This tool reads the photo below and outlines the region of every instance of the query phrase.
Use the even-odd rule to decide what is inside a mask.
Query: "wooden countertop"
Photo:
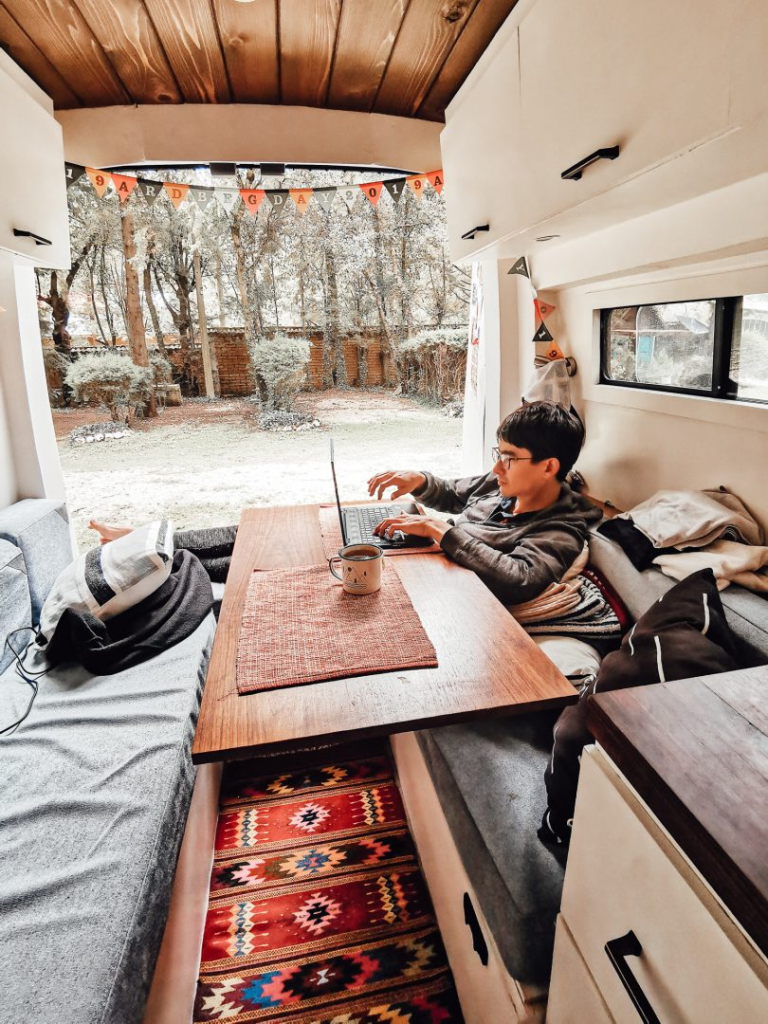
[[[593,735],[763,953],[768,957],[768,666],[605,693],[589,699],[588,722]]]

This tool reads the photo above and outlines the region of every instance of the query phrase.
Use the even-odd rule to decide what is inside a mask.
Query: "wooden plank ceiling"
[[[278,103],[391,114],[442,122],[446,107],[517,0],[252,0],[249,4],[232,0],[0,0],[0,46],[45,90],[58,109],[133,104],[178,103]]]

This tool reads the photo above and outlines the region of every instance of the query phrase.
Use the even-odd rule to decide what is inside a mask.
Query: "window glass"
[[[744,296],[736,313],[734,324],[734,333],[730,364],[730,378],[736,385],[736,392],[739,399],[768,401],[768,293]]]
[[[710,393],[712,385],[715,315],[715,300],[618,308],[610,311],[606,334],[604,358],[604,374],[610,380],[699,390]]]

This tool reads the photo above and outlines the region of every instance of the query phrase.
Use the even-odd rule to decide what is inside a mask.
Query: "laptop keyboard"
[[[382,539],[373,533],[374,527],[380,522],[385,519],[401,515],[403,511],[403,505],[383,505],[379,506],[362,506],[351,509],[345,509],[345,523],[348,542],[353,543],[381,543]]]

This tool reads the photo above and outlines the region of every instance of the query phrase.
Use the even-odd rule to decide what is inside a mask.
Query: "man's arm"
[[[388,500],[394,500],[405,494],[410,493],[425,505],[442,512],[459,513],[464,509],[470,497],[481,487],[489,481],[490,474],[486,474],[454,480],[445,480],[424,471],[394,470],[377,474],[368,481],[369,494],[381,500],[386,490],[394,488]],[[497,486],[494,476],[492,483],[493,487]]]
[[[511,553],[501,552],[472,536],[467,527],[472,524],[461,524],[448,530],[439,541],[443,550],[456,563],[475,572],[501,602],[507,605],[523,603],[539,596],[548,586],[561,580],[583,548],[583,539],[572,532],[556,528],[522,539]]]

